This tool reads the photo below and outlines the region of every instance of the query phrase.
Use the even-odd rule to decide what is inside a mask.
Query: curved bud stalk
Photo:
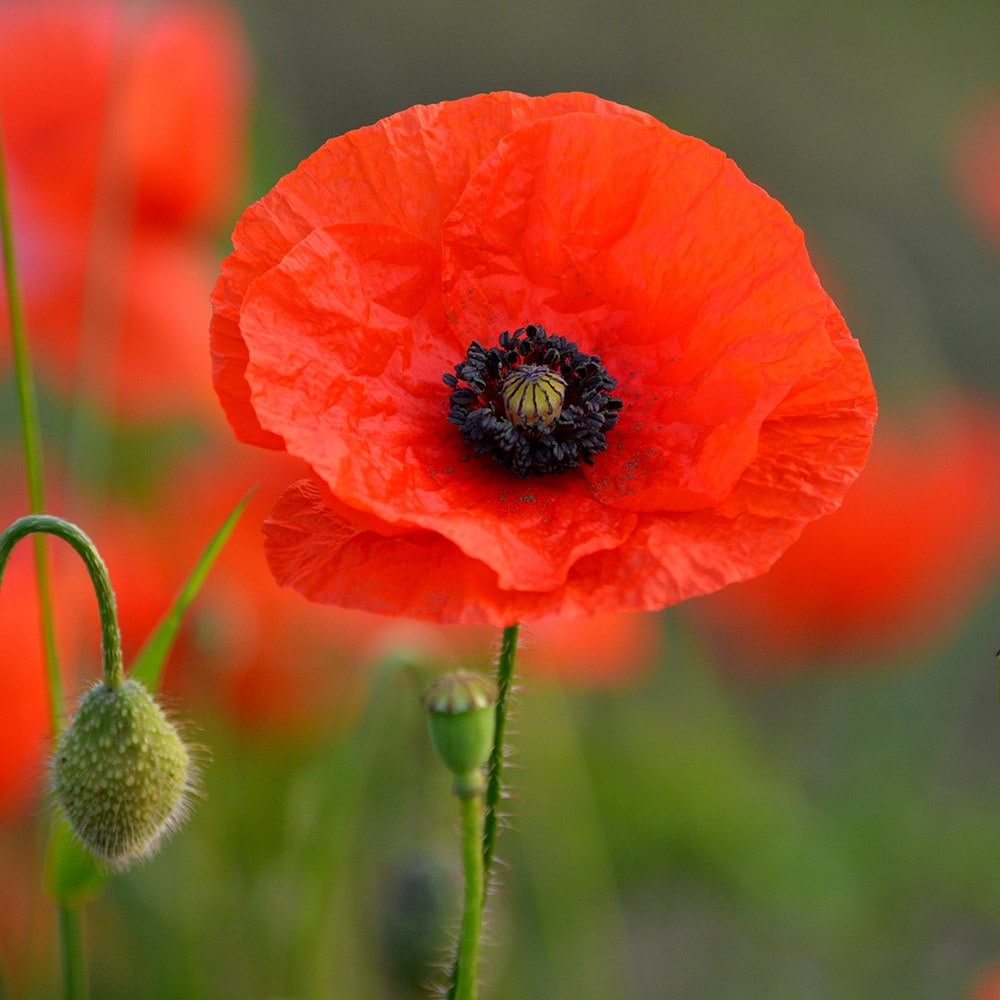
[[[85,563],[97,596],[101,628],[102,656],[105,682],[111,685],[118,685],[124,680],[124,672],[121,636],[117,613],[117,605],[107,569],[94,543],[79,527],[61,518],[42,514],[20,517],[0,535],[0,583],[11,552],[15,544],[27,535],[37,533],[52,534],[69,543],[77,552]]]

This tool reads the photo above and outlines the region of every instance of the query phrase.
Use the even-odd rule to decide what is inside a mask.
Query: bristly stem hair
[[[475,994],[459,993],[471,983],[474,990],[478,975],[478,954],[483,915],[488,894],[490,872],[494,857],[499,821],[498,812],[503,795],[503,770],[507,721],[514,674],[520,626],[516,624],[504,628],[497,665],[497,697],[495,707],[495,735],[487,767],[488,777],[485,795],[475,797],[474,803],[463,802],[463,856],[466,873],[466,899],[458,953],[452,967],[445,1000],[461,1000]],[[480,849],[476,851],[479,873],[471,872],[470,837],[474,834]],[[478,818],[472,817],[473,808],[480,814]],[[467,967],[470,960],[474,963],[474,968]],[[471,955],[465,954],[471,946]],[[474,934],[474,940],[466,937]]]
[[[488,767],[488,783],[485,800],[486,811],[483,840],[483,865],[487,888],[494,855],[498,826],[498,815],[502,794],[506,726],[509,709],[509,702],[513,681],[520,626],[516,624],[504,628],[497,668],[497,698],[495,710],[496,723],[494,744]]]

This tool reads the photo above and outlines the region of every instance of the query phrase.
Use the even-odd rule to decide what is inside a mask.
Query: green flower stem
[[[474,917],[470,912],[468,904],[470,888],[469,865],[467,855],[466,823],[463,823],[463,854],[466,872],[466,903],[458,953],[452,965],[446,1000],[458,1000],[463,995],[458,991],[470,980],[475,983],[476,968],[466,975],[463,946],[467,925],[475,919],[476,952],[478,956],[478,942],[489,885],[489,877],[494,855],[499,822],[498,810],[503,797],[503,772],[506,726],[509,709],[509,700],[513,682],[520,626],[515,624],[504,628],[497,668],[497,698],[495,708],[495,732],[493,745],[487,767],[488,781],[485,796],[485,813],[481,829],[481,889],[478,894],[478,910]]]
[[[76,526],[60,518],[48,515],[34,514],[18,519],[0,535],[0,582],[10,554],[16,542],[30,533],[45,533],[52,534],[66,541],[78,552],[88,569],[97,597],[101,625],[104,680],[109,687],[119,687],[124,679],[122,645],[115,598],[106,566],[92,541]]]
[[[488,766],[489,777],[485,800],[486,811],[482,843],[483,868],[487,886],[495,849],[498,826],[498,811],[503,794],[502,790],[506,725],[509,706],[509,698],[513,680],[520,625],[515,624],[504,628],[497,670],[497,700],[495,710],[495,733],[494,744]]]
[[[79,908],[61,904],[59,908],[59,929],[62,948],[62,957],[64,992],[64,1000],[82,1000],[86,995]]]
[[[44,508],[41,437],[36,396],[14,257],[13,230],[6,180],[2,134],[0,128],[0,242],[2,246],[8,315],[12,345],[12,356],[18,396],[30,510],[38,515]],[[58,660],[47,555],[43,537],[35,538],[34,553],[50,716],[54,736],[58,736],[65,722],[65,700]]]
[[[460,796],[462,831],[462,851],[465,885],[463,914],[456,966],[457,980],[455,988],[455,1000],[476,1000],[477,992],[480,941],[485,891],[485,873],[482,860],[482,848],[484,829],[484,804],[482,794]]]

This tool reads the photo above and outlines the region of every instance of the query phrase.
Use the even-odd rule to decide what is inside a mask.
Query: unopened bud
[[[455,776],[455,793],[461,796],[479,795],[485,788],[484,768],[492,752],[495,730],[496,687],[490,678],[468,671],[443,675],[430,684],[424,694],[423,705],[429,714],[431,740],[437,752]]]
[[[119,870],[154,853],[163,837],[183,822],[188,810],[188,798],[194,782],[190,753],[178,733],[144,685],[132,678],[117,684],[98,683],[85,696],[75,717],[59,740],[52,766],[52,782],[55,795],[77,836],[92,853]]]

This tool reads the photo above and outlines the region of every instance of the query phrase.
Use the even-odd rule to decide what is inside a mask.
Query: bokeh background
[[[432,758],[417,703],[422,682],[448,665],[487,667],[496,638],[480,630],[436,629],[307,606],[272,584],[260,554],[259,522],[298,469],[234,443],[211,395],[207,350],[208,296],[238,211],[328,138],[409,106],[500,88],[539,94],[577,88],[638,107],[723,149],[801,223],[817,268],[869,357],[883,408],[870,466],[839,513],[814,526],[766,578],[659,614],[526,629],[500,890],[491,905],[485,998],[920,1000],[1000,997],[1000,748],[995,651],[1000,639],[1000,11],[995,0],[735,3],[402,1],[52,4],[10,0],[0,6],[0,100],[20,270],[39,385],[50,509],[80,523],[102,548],[119,594],[128,653],[140,645],[215,528],[253,482],[261,487],[196,606],[167,672],[167,698],[205,747],[204,796],[188,826],[148,865],[112,880],[84,912],[92,995],[104,998],[422,998],[458,921],[457,832],[447,778]],[[4,660],[0,683],[0,975],[8,997],[46,998],[59,992],[54,913],[40,886],[49,811],[43,794],[46,721],[29,559],[19,551],[0,592]],[[81,570],[52,546],[66,688],[75,696],[97,672],[97,616]],[[6,522],[26,511],[14,385],[6,340],[0,351],[0,503]]]

